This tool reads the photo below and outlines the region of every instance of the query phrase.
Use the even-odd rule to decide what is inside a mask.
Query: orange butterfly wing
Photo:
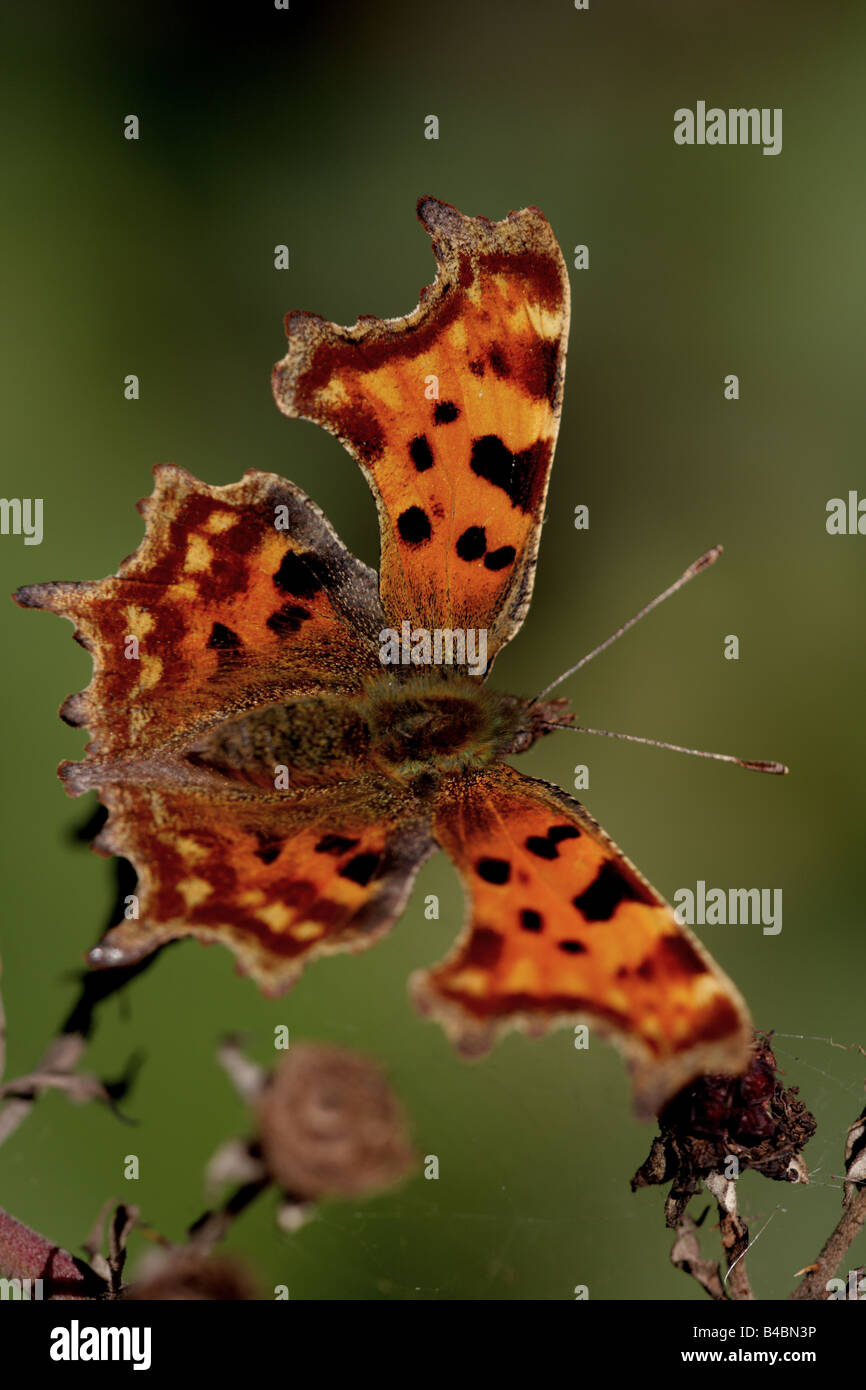
[[[115,925],[89,955],[96,966],[128,965],[172,940],[189,937],[230,946],[242,971],[252,976],[267,994],[278,994],[291,986],[309,960],[340,951],[365,949],[386,932],[402,911],[418,869],[435,848],[425,820],[384,781],[364,776],[323,787],[251,797],[217,779],[195,782],[174,773],[154,782],[102,784],[99,797],[110,810],[110,821],[93,846],[100,852],[122,854],[138,871],[138,918]]]
[[[425,197],[418,204],[419,219],[431,235],[439,272],[414,312],[399,320],[360,319],[353,327],[339,327],[306,312],[287,315],[288,353],[273,373],[274,394],[282,412],[317,422],[338,437],[361,466],[377,499],[381,533],[381,597],[389,621],[427,628],[487,629],[490,658],[519,629],[530,601],[548,478],[560,418],[569,314],[569,283],[562,256],[550,226],[536,208],[525,209],[497,223],[466,217],[450,206]]]
[[[347,552],[320,510],[296,487],[275,475],[252,471],[239,483],[224,487],[205,486],[180,467],[158,466],[154,494],[139,505],[146,520],[146,535],[136,552],[122,563],[117,575],[93,583],[48,583],[24,587],[14,596],[22,606],[48,609],[74,621],[78,639],[93,655],[94,676],[86,692],[69,697],[61,712],[68,724],[87,725],[92,735],[86,764],[67,767],[66,775],[76,791],[99,783],[99,764],[108,758],[146,755],[188,739],[191,733],[250,708],[317,691],[356,692],[366,679],[381,675],[377,638],[382,622],[374,573]]]
[[[747,1009],[731,982],[579,803],[558,788],[499,764],[480,773],[446,778],[439,791],[434,818],[434,836],[456,864],[471,902],[468,925],[455,951],[441,965],[413,977],[413,993],[419,1008],[438,1017],[467,1053],[486,1051],[502,1027],[518,1025],[539,1032],[554,1022],[581,1018],[619,1043],[631,1062],[640,1111],[650,1114],[699,1073],[742,1071],[748,1057],[751,1032]]]
[[[88,689],[64,702],[67,722],[87,725],[93,737],[84,762],[63,764],[60,772],[73,796],[94,788],[111,814],[93,848],[128,858],[138,873],[137,914],[113,927],[89,956],[95,965],[129,964],[171,940],[189,936],[229,945],[243,968],[271,993],[289,986],[309,957],[370,945],[399,915],[418,869],[434,846],[416,803],[392,783],[370,774],[358,758],[293,768],[290,787],[278,791],[266,755],[246,766],[219,765],[235,719],[262,708],[307,696],[311,737],[321,725],[326,699],[345,703],[381,674],[377,636],[382,623],[374,573],[347,552],[318,508],[296,487],[270,474],[251,472],[237,485],[210,488],[173,465],[157,468],[155,494],[142,505],[147,525],[143,543],[114,576],[98,582],[31,585],[15,595],[23,606],[51,609],[76,623],[76,635],[93,655],[94,677]]]

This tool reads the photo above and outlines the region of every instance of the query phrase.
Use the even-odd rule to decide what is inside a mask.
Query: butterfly
[[[316,957],[370,947],[402,914],[420,866],[439,847],[452,859],[466,891],[469,918],[446,960],[411,977],[415,1005],[440,1021],[465,1055],[480,1055],[509,1026],[540,1034],[552,1023],[584,1021],[622,1046],[631,1067],[639,1111],[650,1114],[700,1073],[739,1073],[747,1062],[752,1034],[748,1011],[734,985],[579,802],[552,784],[524,775],[507,761],[571,718],[562,701],[502,695],[485,682],[492,660],[522,626],[531,598],[548,481],[562,405],[569,312],[569,276],[550,224],[533,206],[493,223],[428,197],[418,203],[418,218],[431,237],[438,273],[410,315],[341,327],[302,311],[286,316],[287,354],[273,370],[273,392],[281,412],[315,422],[336,436],[360,466],[376,500],[381,536],[381,574],[352,557],[314,501],[280,476],[252,470],[232,486],[207,486],[177,466],[158,466],[154,494],[139,505],[147,524],[143,542],[113,576],[97,582],[40,584],[19,589],[16,601],[70,618],[95,664],[91,686],[66,700],[60,716],[92,734],[83,760],[59,768],[72,796],[95,790],[110,814],[94,848],[130,859],[138,874],[136,908],[88,956],[94,967],[129,965],[180,936],[224,943],[266,992],[279,993]]]

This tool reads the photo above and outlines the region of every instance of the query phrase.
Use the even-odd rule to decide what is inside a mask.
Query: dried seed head
[[[146,1262],[143,1277],[131,1285],[124,1293],[124,1299],[142,1301],[232,1301],[256,1299],[260,1296],[248,1271],[234,1259],[201,1255],[193,1251],[187,1250],[160,1254]]]
[[[366,1058],[337,1047],[302,1044],[292,1049],[267,1080],[259,1099],[259,1140],[264,1161],[275,1182],[293,1199],[307,1201],[330,1195],[355,1196],[376,1191],[396,1183],[408,1173],[413,1161],[402,1110],[380,1070]]]
[[[650,1156],[632,1180],[632,1189],[653,1184],[673,1182],[668,1204],[668,1225],[675,1226],[682,1217],[689,1199],[713,1175],[734,1176],[729,1170],[734,1159],[738,1174],[751,1168],[777,1181],[798,1182],[808,1181],[807,1167],[799,1155],[817,1128],[815,1119],[798,1097],[798,1087],[785,1088],[778,1074],[769,1035],[756,1033],[750,1065],[742,1077],[718,1075],[701,1077],[674,1097],[659,1115],[660,1134],[654,1141]]]

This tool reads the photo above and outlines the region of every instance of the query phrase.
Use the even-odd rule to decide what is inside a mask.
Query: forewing
[[[153,495],[139,506],[147,522],[144,541],[113,577],[90,583],[49,583],[24,587],[15,597],[22,606],[49,609],[74,621],[77,638],[93,655],[94,677],[86,692],[69,697],[61,712],[68,723],[90,728],[89,762],[119,755],[138,755],[187,740],[192,732],[250,708],[317,691],[355,692],[369,675],[381,674],[377,636],[382,624],[374,573],[347,552],[318,508],[299,489],[274,475],[251,471],[239,483],[224,487],[208,487],[177,466],[160,466]]]
[[[531,595],[549,472],[560,417],[569,313],[569,283],[564,263],[549,223],[535,207],[511,214],[501,222],[466,217],[450,206],[425,197],[418,206],[420,220],[432,237],[439,272],[411,315],[388,321],[364,316],[353,327],[340,327],[305,312],[287,316],[288,354],[275,368],[272,386],[281,411],[321,424],[341,440],[365,472],[377,500],[381,534],[381,597],[392,627],[405,620],[425,629],[486,629],[489,657],[519,629]]]

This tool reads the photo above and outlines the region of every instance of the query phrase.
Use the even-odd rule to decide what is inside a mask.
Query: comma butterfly
[[[411,979],[412,996],[470,1054],[482,1053],[505,1025],[540,1033],[553,1022],[584,1019],[622,1045],[632,1067],[639,1108],[649,1114],[700,1073],[741,1072],[748,1058],[752,1027],[738,992],[673,912],[575,799],[503,761],[570,719],[561,700],[526,699],[493,692],[482,679],[493,657],[519,629],[529,607],[549,473],[562,405],[570,284],[548,221],[533,207],[494,223],[425,197],[417,211],[433,242],[438,274],[411,315],[388,321],[366,316],[347,329],[299,311],[286,318],[288,352],[272,374],[276,402],[286,415],[314,420],[338,437],[359,464],[376,498],[381,532],[381,576],[350,555],[313,501],[279,476],[251,470],[233,486],[207,487],[176,466],[158,466],[153,496],[142,503],[146,537],[113,577],[90,583],[47,583],[20,589],[17,601],[69,617],[95,664],[92,684],[66,700],[60,715],[93,735],[83,761],[59,769],[72,796],[96,789],[110,816],[94,847],[130,859],[139,876],[140,918],[115,925],[88,957],[94,966],[128,965],[179,936],[223,942],[267,992],[281,992],[314,957],[370,946],[401,914],[420,866],[439,845],[456,864],[471,904],[465,931],[448,959]]]

